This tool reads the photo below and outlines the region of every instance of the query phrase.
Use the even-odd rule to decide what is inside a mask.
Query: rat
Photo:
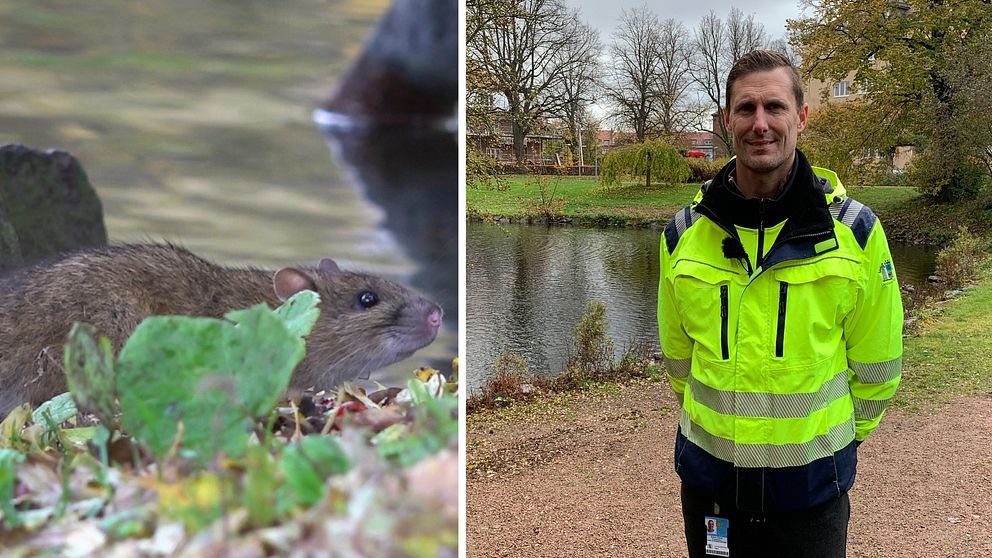
[[[323,258],[316,267],[285,267],[274,272],[263,269],[224,267],[212,263],[179,246],[168,244],[130,244],[81,250],[0,275],[0,419],[24,401],[36,405],[68,389],[61,353],[71,326],[76,321],[89,323],[110,339],[116,354],[142,319],[154,315],[182,315],[220,318],[229,311],[247,308],[263,302],[274,308],[301,290],[312,290],[320,294],[320,316],[306,340],[306,356],[293,373],[290,390],[335,386],[345,380],[368,376],[370,372],[405,358],[434,340],[442,323],[442,307],[399,284],[370,274],[342,271],[332,259]]]

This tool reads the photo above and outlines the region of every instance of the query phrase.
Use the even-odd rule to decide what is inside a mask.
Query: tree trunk
[[[526,137],[526,130],[516,122],[512,122],[513,147],[516,164],[519,170],[523,171],[525,167],[526,145],[525,139]]]
[[[646,171],[646,189],[650,189],[651,181],[651,169],[652,153],[649,151],[647,154],[647,161],[648,163]]]

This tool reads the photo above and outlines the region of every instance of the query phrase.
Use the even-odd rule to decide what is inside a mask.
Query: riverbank
[[[470,219],[480,220],[600,226],[663,227],[675,212],[689,204],[698,191],[700,184],[663,185],[645,189],[644,184],[624,183],[621,187],[603,188],[593,177],[510,175],[504,177],[507,190],[466,187],[467,213]],[[896,187],[872,188],[851,188],[848,194],[871,208],[880,217],[889,239],[914,243],[943,245],[956,233],[960,223],[977,232],[992,229],[992,192],[988,192],[976,199],[955,204],[933,205],[912,188]]]
[[[665,381],[636,380],[622,383],[599,383],[582,390],[555,394],[494,411],[478,412],[467,417],[467,544],[473,556],[684,556],[677,478],[670,464],[678,406]],[[849,556],[992,556],[992,543],[987,536],[992,520],[992,447],[983,442],[992,426],[992,376],[985,371],[992,356],[992,269],[986,264],[977,283],[958,298],[928,306],[905,342],[903,381],[884,421],[859,452],[859,477],[852,494],[852,515]]]

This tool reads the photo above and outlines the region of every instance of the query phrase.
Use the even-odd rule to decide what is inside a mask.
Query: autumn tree
[[[526,136],[546,117],[560,113],[564,102],[561,92],[561,80],[570,67],[585,60],[563,55],[577,39],[581,26],[576,12],[568,10],[560,0],[488,0],[484,2],[474,1],[468,5],[467,19],[470,25],[471,41],[467,44],[468,58],[467,65],[480,77],[479,82],[494,95],[494,101],[504,112],[511,126],[515,158],[519,166],[524,162]]]
[[[852,153],[890,150],[900,137],[927,137],[914,161],[912,176],[922,191],[940,202],[972,197],[990,177],[988,145],[992,145],[992,112],[986,109],[992,84],[989,60],[992,56],[992,0],[809,0],[812,17],[790,22],[791,42],[797,45],[804,61],[804,73],[828,82],[844,80],[851,70],[855,72],[854,88],[880,118],[842,141]]]

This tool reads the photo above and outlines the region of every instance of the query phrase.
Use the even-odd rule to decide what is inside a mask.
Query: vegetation
[[[949,289],[959,289],[974,278],[980,266],[984,264],[988,255],[983,244],[988,243],[973,234],[962,224],[953,240],[938,253],[936,264],[936,273],[942,280],[943,286]]]
[[[973,197],[989,183],[992,169],[992,104],[987,93],[992,85],[992,21],[987,0],[965,0],[950,3],[933,1],[894,3],[887,0],[826,0],[814,3],[811,17],[790,23],[793,44],[799,45],[806,73],[829,82],[843,80],[854,70],[856,91],[865,97],[857,106],[832,109],[811,126],[838,171],[849,165],[871,171],[876,159],[865,154],[890,153],[896,145],[915,144],[920,148],[910,173],[920,192],[943,203]],[[927,146],[907,139],[913,137],[927,137]]]
[[[263,305],[229,313],[224,320],[188,317],[151,317],[140,324],[115,359],[109,340],[84,323],[74,325],[64,355],[71,390],[32,410],[26,403],[0,422],[0,532],[8,549],[19,555],[170,554],[178,550],[210,554],[234,548],[250,553],[290,553],[295,546],[315,545],[348,555],[436,556],[443,551],[454,552],[457,540],[457,398],[450,383],[434,371],[424,370],[402,390],[369,395],[348,384],[333,398],[304,396],[284,411],[275,407],[305,349],[304,340],[318,317],[317,294],[305,291],[274,311]],[[76,402],[94,414],[80,414]]]
[[[493,409],[532,399],[552,393],[560,393],[618,382],[628,382],[636,379],[661,381],[660,367],[653,362],[649,343],[633,343],[624,350],[619,359],[615,358],[613,339],[606,334],[608,324],[605,305],[597,301],[589,301],[586,311],[574,329],[564,370],[552,378],[537,377],[532,375],[524,358],[512,352],[505,352],[494,364],[496,374],[476,393],[470,395],[466,404],[467,412],[472,413],[484,409]]]
[[[561,218],[574,221],[602,224],[622,224],[645,225],[653,223],[666,223],[674,212],[688,204],[698,190],[699,184],[675,185],[669,188],[645,190],[643,185],[626,183],[607,189],[600,187],[594,177],[563,176],[557,179],[556,197],[564,201],[561,206]],[[469,214],[481,219],[494,219],[503,218],[519,220],[538,220],[542,215],[533,211],[533,206],[539,202],[541,196],[535,187],[532,178],[527,176],[506,176],[508,188],[503,192],[477,187],[468,187],[466,194],[466,201]]]
[[[638,143],[696,130],[698,123],[723,105],[723,84],[731,64],[741,55],[756,48],[766,47],[792,54],[783,38],[771,38],[755,17],[733,7],[724,19],[711,11],[694,26],[674,18],[662,19],[648,7],[621,10],[619,23],[604,50],[597,31],[579,19],[582,15],[559,0],[469,0],[466,5],[466,79],[468,128],[473,132],[495,136],[500,124],[506,127],[512,139],[516,167],[524,167],[527,136],[538,133],[562,137],[562,146],[554,152],[564,159],[577,159],[578,137],[582,136],[583,159],[588,162],[597,145],[599,125],[590,114],[590,107],[597,98],[606,102],[606,119],[632,134]],[[729,137],[722,120],[717,119],[715,133],[729,149]],[[600,62],[603,50],[608,51],[607,62]]]
[[[691,172],[688,163],[675,147],[668,143],[656,140],[650,140],[642,143],[625,146],[606,152],[600,163],[601,182],[605,185],[610,186],[619,185],[622,177],[633,177],[642,176],[645,180],[645,188],[651,188],[652,174],[656,180],[674,184],[682,184],[690,178]]]
[[[625,183],[609,188],[599,187],[593,177],[562,176],[556,179],[555,199],[561,204],[557,220],[599,225],[664,226],[675,212],[689,204],[698,192],[699,184],[679,184],[659,189],[645,190],[642,184]],[[871,207],[881,220],[889,239],[909,242],[942,245],[950,241],[957,231],[946,223],[964,224],[972,231],[992,230],[992,192],[983,192],[975,198],[952,204],[936,204],[910,187],[863,187],[845,180],[850,196]],[[542,219],[542,213],[534,209],[540,205],[541,193],[529,176],[505,176],[506,191],[487,189],[478,182],[467,189],[466,198],[469,217],[484,220],[506,219],[528,221]],[[924,213],[928,219],[919,219]]]
[[[980,394],[992,394],[992,375],[988,375],[988,363],[992,358],[992,315],[989,311],[992,306],[992,267],[987,258],[976,270],[979,282],[960,297],[944,302],[933,301],[918,311],[919,320],[911,335],[904,340],[903,380],[892,402],[893,406],[915,410],[931,409],[956,397]]]

